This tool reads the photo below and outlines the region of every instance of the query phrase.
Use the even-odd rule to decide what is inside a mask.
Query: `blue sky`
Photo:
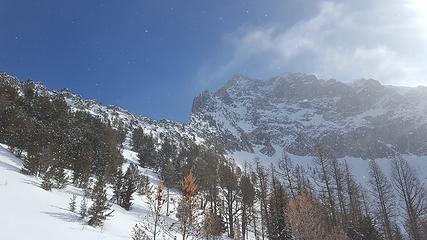
[[[165,118],[183,122],[188,119],[193,98],[204,89],[215,90],[235,74],[246,74],[255,78],[267,78],[283,72],[310,72],[324,78],[336,78],[347,81],[363,77],[372,77],[389,84],[410,85],[423,84],[426,79],[420,79],[424,73],[426,46],[425,15],[417,10],[422,1],[374,1],[335,1],[231,0],[160,0],[152,1],[136,0],[122,1],[78,0],[70,1],[0,0],[0,69],[23,80],[30,79],[42,81],[50,88],[58,89],[67,87],[87,98],[94,98],[105,104],[115,104],[140,114],[158,119]],[[415,51],[411,48],[417,44],[421,47]]]

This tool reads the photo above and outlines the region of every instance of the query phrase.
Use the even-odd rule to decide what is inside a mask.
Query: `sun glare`
[[[419,23],[422,27],[426,28],[426,32],[427,30],[427,0],[410,0],[408,6],[415,11],[418,16],[418,25]]]

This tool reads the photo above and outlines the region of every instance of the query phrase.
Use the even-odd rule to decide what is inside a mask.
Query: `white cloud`
[[[255,26],[239,30],[225,37],[227,43],[232,46],[232,54],[225,64],[215,68],[205,66],[202,72],[212,71],[211,78],[219,78],[239,72],[248,67],[262,75],[271,76],[279,71],[302,71],[316,74],[322,78],[334,78],[344,81],[348,81],[361,78],[375,78],[387,84],[406,85],[427,85],[427,26],[421,23],[427,18],[413,5],[419,0],[405,1],[384,0],[370,1],[357,1],[323,2],[318,5],[318,11],[314,16],[300,21],[286,29],[282,29],[279,23],[272,26]]]

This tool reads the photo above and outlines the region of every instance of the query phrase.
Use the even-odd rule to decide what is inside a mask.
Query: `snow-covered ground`
[[[73,194],[77,196],[77,212],[79,209],[83,194],[82,190],[68,185],[64,190],[45,191],[40,186],[41,180],[38,178],[21,174],[22,161],[10,153],[4,145],[0,145],[0,240],[22,240],[26,239],[67,240],[98,240],[96,239],[109,240],[130,239],[132,228],[137,223],[143,221],[148,212],[147,206],[143,197],[136,194],[134,195],[135,199],[131,210],[127,211],[117,205],[113,205],[112,209],[114,210],[113,216],[107,220],[102,228],[94,228],[88,225],[79,217],[77,213],[72,213],[68,209],[68,205]],[[135,153],[127,150],[123,154],[126,158],[128,163],[137,160]],[[156,175],[146,169],[146,173],[154,183],[157,182]],[[172,218],[167,220],[174,221]]]
[[[102,228],[93,228],[80,219],[77,213],[73,213],[68,210],[68,205],[73,194],[77,195],[77,212],[78,212],[83,194],[82,190],[69,185],[63,190],[44,191],[40,186],[42,180],[38,178],[21,174],[22,161],[10,153],[5,145],[0,145],[0,240],[29,239],[56,239],[66,240],[70,239],[89,240],[99,239],[106,240],[130,239],[132,227],[137,223],[144,221],[148,213],[148,208],[145,202],[145,198],[135,194],[134,204],[131,210],[127,211],[117,205],[113,205],[114,216],[108,219]],[[368,179],[368,160],[356,159],[347,159],[355,177],[364,185]],[[272,163],[277,163],[282,153],[276,153],[272,158],[263,159],[261,154],[252,154],[245,152],[236,152],[233,156],[239,164],[243,165],[244,160],[250,162],[258,157],[267,167]],[[405,156],[409,163],[415,168],[422,179],[427,185],[427,157]],[[313,166],[311,157],[290,156],[295,164],[299,164],[308,169]],[[126,160],[124,168],[131,163],[136,163],[138,159],[135,152],[124,150],[123,154]],[[390,159],[379,159],[378,161],[382,169],[389,175],[390,171]],[[156,185],[158,181],[156,174],[147,169],[141,169],[143,173],[149,176],[151,183]],[[175,221],[173,214],[164,220],[171,223]],[[172,190],[172,194],[176,198],[177,193]],[[179,237],[178,233],[171,233],[175,235]]]

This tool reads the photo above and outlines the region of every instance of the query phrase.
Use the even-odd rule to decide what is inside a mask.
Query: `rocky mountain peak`
[[[351,84],[343,83],[334,79],[322,80],[313,75],[300,73],[288,73],[266,80],[256,80],[241,76],[235,76],[222,88],[213,94],[205,93],[194,102],[204,102],[193,109],[192,123],[197,122],[198,127],[204,127],[222,140],[225,149],[232,151],[241,151],[256,152],[266,155],[278,154],[284,149],[292,154],[301,155],[310,155],[315,145],[327,145],[338,157],[349,156],[368,158],[384,157],[400,153],[427,154],[427,138],[420,141],[412,133],[408,138],[408,132],[419,132],[421,136],[427,136],[427,99],[411,94],[412,88],[401,91],[400,87],[383,86],[379,81],[371,79],[363,79]],[[408,142],[414,143],[408,148]]]

